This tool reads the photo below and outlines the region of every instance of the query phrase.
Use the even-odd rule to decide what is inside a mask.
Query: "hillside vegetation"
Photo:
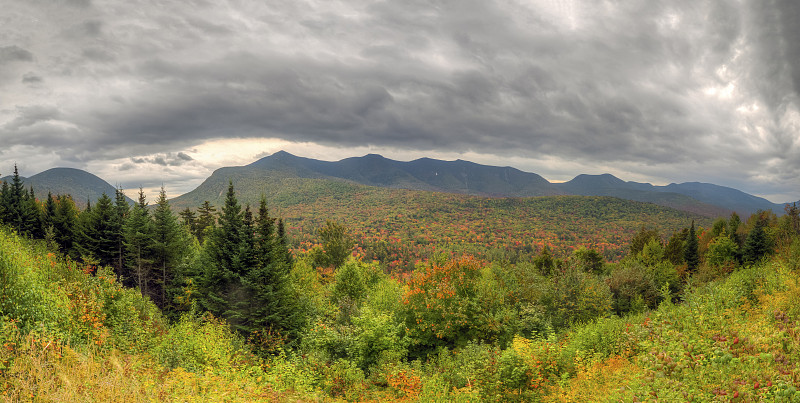
[[[743,221],[735,214],[702,227],[690,221],[670,234],[645,225],[628,237],[628,254],[611,264],[594,248],[580,247],[554,255],[548,247],[515,262],[450,251],[416,264],[410,273],[400,276],[356,248],[348,226],[328,219],[316,229],[315,247],[290,251],[284,220],[271,217],[265,200],[254,209],[243,208],[231,183],[209,226],[197,227],[207,208],[181,226],[162,192],[153,211],[147,209],[144,194],[130,210],[122,197],[103,198],[90,209],[78,211],[65,196],[35,204],[16,178],[2,193],[0,237],[0,388],[6,400],[63,401],[534,401],[557,402],[610,401],[800,401],[800,307],[800,211],[792,205],[781,218],[764,211]],[[582,198],[540,199],[579,210]],[[576,217],[568,216],[560,221],[566,227]],[[476,209],[488,201],[475,197]],[[611,206],[615,199],[597,199]]]
[[[582,246],[596,249],[608,260],[616,261],[627,253],[627,242],[643,225],[667,234],[679,230],[692,220],[701,225],[709,225],[712,219],[647,203],[634,202],[610,197],[562,196],[527,198],[491,198],[432,192],[379,188],[323,179],[291,178],[273,178],[254,178],[233,178],[239,184],[237,195],[242,204],[258,205],[261,195],[283,218],[294,248],[309,250],[316,242],[315,230],[329,220],[334,220],[347,226],[367,261],[376,260],[395,270],[410,271],[416,265],[439,253],[458,255],[466,253],[489,260],[528,261],[546,247],[563,258]],[[187,194],[170,201],[178,209],[200,207],[204,201]],[[224,195],[224,188],[208,188],[199,194]],[[212,205],[221,206],[223,196],[210,199]]]

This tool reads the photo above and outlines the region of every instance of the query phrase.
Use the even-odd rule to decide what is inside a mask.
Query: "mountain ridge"
[[[490,197],[524,197],[570,195],[591,196],[609,196],[633,201],[646,202],[712,217],[727,215],[734,211],[746,217],[759,210],[771,210],[777,214],[782,214],[784,204],[778,204],[733,188],[702,182],[671,183],[663,186],[623,180],[611,174],[579,174],[568,182],[552,183],[535,173],[527,172],[515,168],[485,165],[459,159],[448,161],[424,157],[409,161],[397,161],[372,153],[359,157],[348,157],[335,162],[297,156],[285,151],[279,151],[242,166],[223,167],[216,170],[198,186],[191,191],[172,199],[181,202],[185,200],[216,200],[222,196],[229,180],[243,183],[257,187],[257,191],[268,192],[270,187],[279,185],[279,179],[298,178],[344,182],[361,185],[397,189],[405,189]],[[113,195],[115,188],[102,179],[88,172],[73,168],[52,168],[25,179],[25,187],[33,186],[38,198],[43,198],[49,190],[54,194],[71,194],[78,205],[85,205],[87,200],[95,201],[103,193]],[[319,183],[320,190],[332,188]],[[8,176],[0,180],[10,180]]]
[[[508,166],[504,167],[484,165],[464,160],[445,161],[425,157],[406,162],[389,159],[378,154],[367,154],[361,157],[351,157],[336,161],[325,161],[296,156],[285,151],[279,151],[240,167],[226,167],[224,171],[217,170],[205,181],[214,180],[224,172],[235,177],[247,176],[252,182],[255,177],[266,175],[293,176],[302,178],[342,180],[369,186],[463,194],[490,197],[522,197],[563,195],[606,196],[651,203],[709,216],[729,215],[733,211],[746,216],[760,210],[771,210],[777,214],[782,214],[784,204],[773,203],[765,199],[728,187],[698,182],[673,183],[663,186],[623,180],[611,174],[580,174],[568,182],[552,183],[539,175]]]
[[[35,197],[40,200],[45,200],[48,192],[54,195],[70,195],[78,207],[85,208],[87,201],[96,202],[104,193],[113,199],[116,189],[105,180],[85,170],[75,168],[57,167],[45,170],[29,177],[21,177],[26,190],[33,186]],[[0,181],[10,181],[12,176],[4,176]],[[133,204],[133,200],[126,196],[128,203]]]

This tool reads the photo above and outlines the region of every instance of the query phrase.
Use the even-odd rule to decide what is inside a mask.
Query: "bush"
[[[578,323],[587,323],[597,318],[603,317],[610,313],[612,302],[612,295],[607,284],[595,276],[581,272],[572,267],[568,267],[553,277],[553,285],[548,294],[543,297],[541,302],[545,307],[555,330],[561,330]]]
[[[623,316],[629,313],[637,313],[641,312],[646,308],[652,308],[656,306],[659,301],[659,294],[651,272],[639,262],[633,262],[617,267],[608,280],[608,285],[613,296],[613,311],[618,315]]]
[[[160,343],[153,349],[153,353],[162,364],[171,369],[182,368],[188,371],[197,373],[209,370],[226,371],[230,370],[245,359],[253,359],[250,353],[246,348],[244,340],[239,336],[231,331],[228,325],[223,321],[208,314],[199,318],[190,313],[182,315],[180,319],[161,339]]]

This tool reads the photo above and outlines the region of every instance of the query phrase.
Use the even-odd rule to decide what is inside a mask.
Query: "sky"
[[[84,169],[128,190],[142,186],[153,194],[163,184],[171,197],[190,191],[219,167],[247,164],[282,149],[300,156],[330,160],[375,153],[400,161],[426,157],[512,167],[539,174],[551,181],[566,181],[579,174],[611,173],[623,179],[656,184],[697,181],[729,186],[779,202],[800,200],[800,2],[789,0],[527,0],[380,1],[292,0],[0,0],[0,175],[11,173],[16,162],[23,177],[61,166]]]

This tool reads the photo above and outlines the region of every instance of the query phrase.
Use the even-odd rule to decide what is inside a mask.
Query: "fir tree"
[[[204,201],[203,205],[198,208],[198,217],[195,229],[194,234],[200,244],[203,244],[206,238],[206,235],[211,233],[215,227],[216,221],[215,216],[216,208],[208,201]]]
[[[247,269],[242,266],[242,244],[244,229],[243,213],[237,200],[232,182],[230,182],[225,202],[220,215],[218,226],[211,231],[210,237],[206,241],[204,249],[207,267],[198,282],[200,289],[200,303],[206,310],[219,317],[230,318],[237,315],[234,309],[242,289],[240,276]],[[237,327],[237,322],[231,324]]]
[[[188,207],[178,213],[182,221],[182,225],[189,231],[189,233],[196,237],[197,225],[197,214]]]
[[[113,220],[111,224],[113,237],[113,243],[115,248],[114,253],[114,261],[113,265],[116,273],[119,275],[123,272],[125,265],[124,226],[125,222],[130,214],[130,207],[123,191],[120,187],[115,190],[115,199]]]
[[[26,190],[24,189],[23,182],[19,175],[17,167],[15,163],[14,171],[6,205],[6,223],[10,225],[18,233],[22,234],[25,227],[25,218],[26,214],[24,210],[28,207],[25,201],[27,194]]]
[[[10,189],[7,181],[2,181],[2,187],[0,187],[0,223],[10,223],[10,212],[9,214],[11,196],[10,195]]]
[[[128,258],[128,270],[124,271],[122,276],[124,284],[133,285],[139,288],[141,293],[147,296],[151,296],[149,282],[152,262],[151,251],[151,246],[153,243],[153,237],[152,222],[149,216],[146,199],[143,191],[140,187],[138,203],[134,205],[124,225],[124,242],[126,251]]]
[[[743,247],[742,256],[743,262],[749,264],[753,264],[757,262],[763,257],[769,253],[771,249],[771,243],[767,236],[765,229],[767,224],[766,219],[760,211],[752,218],[756,220],[753,228],[748,234]]]
[[[160,274],[155,284],[158,290],[152,294],[157,295],[156,303],[163,309],[172,310],[172,297],[180,286],[177,282],[176,269],[186,255],[187,245],[183,230],[169,205],[164,188],[162,186],[153,216],[153,242],[152,246],[153,256],[153,264]]]
[[[42,226],[44,234],[44,238],[47,242],[47,243],[56,247],[58,246],[55,239],[55,227],[54,222],[56,215],[56,202],[51,192],[48,192],[47,199],[45,202],[42,217]]]
[[[23,201],[22,218],[23,224],[23,228],[22,232],[27,234],[32,237],[40,239],[44,237],[43,222],[43,213],[41,204],[36,200],[33,187],[31,186],[28,192],[26,192]]]
[[[54,234],[54,239],[64,254],[74,259],[79,258],[79,252],[75,244],[75,240],[78,233],[77,225],[79,213],[71,196],[69,195],[59,195],[56,201],[56,206],[55,215],[53,220]]]
[[[111,266],[115,260],[117,249],[117,243],[118,229],[115,225],[116,217],[115,208],[110,197],[103,192],[96,205],[93,209],[88,209],[81,214],[80,241],[78,246],[82,256],[96,258],[98,263],[103,266]]]
[[[685,241],[684,252],[684,259],[687,265],[687,272],[694,273],[699,265],[700,261],[699,250],[699,242],[695,230],[694,222],[693,220]]]
[[[676,232],[670,237],[664,251],[664,258],[674,265],[681,265],[684,261],[685,242],[688,236],[689,230],[685,227],[682,231]]]
[[[260,265],[269,265],[273,260],[273,252],[275,248],[276,239],[275,228],[275,218],[270,217],[267,206],[265,197],[262,196],[259,205],[258,217],[257,221],[255,239],[255,249]]]

